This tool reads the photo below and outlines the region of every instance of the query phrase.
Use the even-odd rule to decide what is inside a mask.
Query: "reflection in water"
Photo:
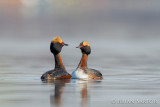
[[[56,107],[62,107],[62,100],[63,88],[64,88],[66,83],[70,83],[70,80],[46,80],[48,81],[44,81],[50,84],[54,84],[55,86],[54,95],[52,92],[50,96],[50,101],[51,107],[53,106],[54,107],[56,104]]]
[[[81,89],[81,93],[82,101],[82,107],[88,107],[86,106],[88,101],[88,96],[87,85],[85,85],[84,88]]]
[[[88,89],[88,85],[91,84],[99,83],[102,81],[94,81],[80,80],[76,80],[76,81],[78,85],[79,90],[80,88],[81,100],[81,106],[83,107],[87,107],[89,103],[88,100],[89,102],[89,96],[90,96],[88,91],[89,91]]]
[[[0,0],[0,71],[0,87],[0,101],[1,107],[28,107],[28,105],[33,106],[44,107],[53,106],[61,106],[70,107],[74,105],[74,107],[86,106],[97,107],[97,106],[104,107],[108,106],[111,107],[122,107],[125,105],[117,105],[111,104],[111,100],[116,98],[119,99],[159,99],[160,97],[160,57],[159,59],[160,51],[160,44],[159,39],[160,29],[160,0],[79,0]],[[88,40],[93,44],[94,55],[90,57],[90,66],[101,70],[104,76],[102,84],[90,83],[90,81],[74,80],[76,84],[72,83],[72,79],[67,82],[57,80],[49,83],[53,89],[50,93],[50,87],[46,86],[40,82],[39,77],[49,66],[53,67],[48,48],[48,43],[54,35],[62,35],[65,40],[71,45],[64,49],[63,57],[65,65],[71,70],[75,69],[76,64],[74,63],[79,61],[79,50],[74,48],[79,41],[83,39]],[[136,105],[130,105],[133,107],[140,107],[149,106],[151,105]],[[160,101],[151,107],[156,107],[160,105]]]
[[[66,85],[66,83],[76,83],[77,85],[74,86],[77,88],[78,88],[80,95],[81,93],[81,104],[80,102],[81,107],[87,107],[89,103],[89,96],[92,96],[88,94],[90,93],[89,92],[90,88],[88,91],[88,86],[92,84],[99,83],[102,81],[89,81],[83,80],[73,79],[71,80],[50,80],[44,81],[44,82],[55,86],[54,91],[51,92],[50,97],[50,103],[51,107],[62,107],[63,102],[62,98],[63,99],[64,88]],[[77,86],[78,84],[78,87]]]
[[[82,98],[81,103],[82,107],[87,107],[88,99],[88,94],[87,85],[88,81],[78,80],[78,85],[80,89],[81,97]]]

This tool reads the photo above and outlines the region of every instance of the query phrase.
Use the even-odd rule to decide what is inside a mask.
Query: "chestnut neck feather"
[[[84,53],[83,52],[81,60],[78,66],[78,68],[83,69],[83,70],[87,69],[87,63],[88,55]]]
[[[59,52],[58,54],[54,55],[55,61],[55,69],[65,69],[65,67],[63,63]]]

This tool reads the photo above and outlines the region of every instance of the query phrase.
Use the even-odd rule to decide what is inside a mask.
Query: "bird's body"
[[[72,78],[73,78],[77,79],[75,78],[79,79],[77,78],[82,79],[102,79],[102,75],[99,71],[92,69],[88,69],[88,68],[85,70],[78,68],[72,73]]]
[[[63,69],[55,70],[56,69],[48,71],[42,75],[41,79],[49,79],[47,80],[54,79],[70,79],[71,77],[71,75],[64,70]]]
[[[55,62],[55,68],[52,70],[50,70],[44,73],[41,77],[42,81],[44,79],[48,80],[51,79],[70,79],[71,77],[71,76],[66,70],[61,58],[60,54],[61,50],[64,45],[68,45],[66,44],[64,44],[64,43],[61,39],[60,37],[57,37],[53,39],[50,46],[50,49],[54,56]]]
[[[76,69],[76,70],[72,72],[72,78],[76,78],[74,79],[79,78],[84,79],[88,78],[88,76],[87,72],[79,68]]]
[[[72,78],[79,79],[102,79],[102,73],[101,75],[100,71],[93,69],[89,69],[87,66],[87,62],[88,56],[91,52],[90,44],[88,42],[84,41],[85,42],[82,42],[78,48],[80,48],[82,52],[82,57],[80,62],[76,70],[72,72]]]

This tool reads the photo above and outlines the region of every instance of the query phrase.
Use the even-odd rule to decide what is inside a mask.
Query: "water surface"
[[[0,0],[0,81],[0,101],[1,107],[33,107],[37,106],[42,107],[119,107],[160,107],[160,57],[160,40],[159,36],[160,20],[160,1],[156,0],[93,0],[91,1],[79,0],[15,0]],[[50,42],[53,37],[59,35],[60,35],[64,41],[70,45],[62,49],[61,56],[68,72],[71,73],[76,69],[81,57],[81,51],[75,48],[81,41],[86,40],[91,44],[92,52],[88,60],[88,67],[101,71],[103,75],[103,80],[93,81],[78,80],[74,79],[68,80],[42,81],[40,78],[43,73],[54,68],[54,58],[49,49]]]
[[[9,53],[3,54],[3,57],[1,57],[0,68],[1,73],[0,78],[1,82],[0,83],[0,92],[1,96],[0,98],[0,102],[3,107],[17,107],[38,106],[43,107],[68,106],[66,107],[74,106],[95,107],[99,106],[104,107],[108,106],[112,107],[119,106],[126,106],[141,107],[146,106],[151,107],[158,107],[160,103],[159,101],[160,95],[159,91],[160,87],[160,72],[159,74],[160,66],[159,68],[160,61],[155,53],[158,49],[157,45],[152,47],[152,53],[147,48],[152,46],[150,44],[146,49],[144,46],[142,51],[141,48],[143,47],[133,46],[129,43],[119,43],[120,50],[109,42],[104,45],[109,45],[105,49],[110,51],[103,52],[104,47],[100,48],[97,46],[94,47],[91,55],[89,56],[88,65],[91,68],[97,69],[101,71],[103,75],[103,80],[94,81],[76,80],[77,79],[67,80],[43,81],[40,80],[40,76],[46,71],[54,67],[54,59],[52,54],[49,51],[43,52],[47,49],[40,45],[40,48],[32,43],[24,48],[16,49],[21,52],[14,55],[14,50],[12,54]],[[61,54],[65,65],[70,74],[77,66],[79,62],[81,55],[80,50],[77,49],[71,46],[72,47],[64,47]],[[126,52],[122,50],[125,50],[129,51],[131,47],[134,48],[134,52]],[[64,54],[69,52],[74,49],[76,54]],[[148,100],[153,101],[145,104],[142,102]],[[13,48],[18,48],[18,45],[13,43]],[[32,50],[34,54],[29,53],[24,50],[30,51]],[[40,51],[33,51],[37,48]],[[104,44],[98,44],[103,46]],[[37,44],[40,44],[38,41]],[[138,100],[139,102],[135,102]],[[128,101],[126,105],[126,101]],[[141,46],[141,44],[138,45]],[[32,45],[32,47],[29,46]],[[4,50],[4,48],[1,49]]]

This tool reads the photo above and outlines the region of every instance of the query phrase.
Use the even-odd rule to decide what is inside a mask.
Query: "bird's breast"
[[[72,74],[72,78],[78,79],[79,78],[84,79],[88,78],[88,75],[89,74],[85,73],[85,71],[79,68],[75,70]]]

